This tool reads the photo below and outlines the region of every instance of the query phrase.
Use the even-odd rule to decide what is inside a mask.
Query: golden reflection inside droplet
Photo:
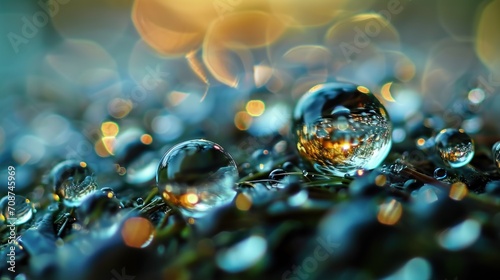
[[[150,221],[144,218],[140,217],[132,217],[125,221],[121,230],[121,235],[125,244],[130,247],[137,248],[143,248],[148,246],[152,241],[154,237],[154,227]]]
[[[399,202],[394,199],[393,198],[390,202],[382,204],[379,209],[379,211],[377,217],[378,221],[382,224],[389,225],[395,225],[400,219],[402,215],[403,209],[403,208],[400,202]]]
[[[370,90],[367,88],[363,86],[359,86],[358,85],[357,90],[363,93],[368,94],[370,93]]]

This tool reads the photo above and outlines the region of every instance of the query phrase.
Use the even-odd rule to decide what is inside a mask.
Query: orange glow
[[[251,208],[252,204],[252,198],[242,193],[239,193],[235,200],[236,207],[240,210],[243,211],[247,211]]]
[[[98,141],[97,141],[94,146],[94,149],[97,155],[101,157],[106,157],[110,156],[110,154],[104,144],[103,139],[102,139]],[[114,140],[114,137],[113,138]]]
[[[119,126],[114,122],[105,122],[101,124],[101,129],[103,136],[111,136],[113,137],[117,135],[119,131]]]
[[[377,216],[378,221],[382,224],[389,225],[395,225],[400,219],[402,215],[403,209],[401,203],[393,199],[389,202],[381,205]]]
[[[82,168],[86,168],[87,167],[87,163],[82,161],[81,163],[80,161],[80,165]]]
[[[386,176],[384,175],[378,175],[375,179],[375,184],[380,187],[382,187],[386,184],[387,180]]]
[[[426,143],[425,139],[421,138],[420,138],[417,140],[417,144],[418,146],[422,146]]]
[[[246,110],[249,115],[255,117],[257,117],[263,114],[265,110],[265,104],[263,101],[259,100],[251,100],[247,102],[246,106]]]
[[[116,99],[111,100],[109,104],[108,105],[108,110],[111,116],[115,118],[119,119],[123,118],[129,114],[133,107],[133,103],[129,100],[127,100],[119,98],[114,98]]]
[[[396,101],[392,96],[390,90],[392,83],[393,82],[391,82],[384,84],[381,88],[381,94],[384,99],[390,102],[396,102]]]
[[[176,91],[172,91],[168,96],[168,101],[174,106],[176,106],[183,102],[189,95],[190,94],[182,92]]]
[[[186,197],[187,202],[191,204],[195,204],[198,203],[199,199],[197,195],[191,193],[192,194],[188,194]]]
[[[452,199],[459,201],[466,197],[468,193],[468,190],[467,185],[462,182],[456,182],[452,184],[450,189],[449,196]]]
[[[132,217],[125,221],[121,230],[121,235],[125,244],[130,247],[137,248],[144,248],[150,244],[154,237],[154,228],[151,222],[145,218],[139,217]]]
[[[102,137],[101,141],[102,145],[107,153],[110,155],[113,155],[114,153],[114,148],[116,140],[117,139],[113,136],[104,136],[106,137]]]
[[[140,138],[140,140],[143,144],[148,145],[150,145],[153,141],[153,139],[151,135],[147,134],[143,134]]]
[[[251,125],[253,120],[251,116],[246,112],[245,111],[241,111],[237,113],[236,114],[234,118],[234,123],[237,129],[242,130],[247,130]]]
[[[357,89],[359,91],[366,94],[370,93],[370,90],[367,88],[363,86],[358,86]]]

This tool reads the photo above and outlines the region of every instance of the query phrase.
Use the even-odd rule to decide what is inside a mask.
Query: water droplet
[[[470,136],[461,129],[445,129],[441,130],[435,138],[435,144],[440,156],[444,162],[446,164],[454,168],[458,168],[464,166],[470,162],[474,155],[474,143]]]
[[[139,185],[152,181],[154,179],[157,165],[158,158],[150,146],[153,139],[149,134],[145,134],[141,131],[137,129],[131,129],[126,131],[118,137],[117,136],[115,147],[115,158],[118,165],[117,170],[120,173],[125,175],[125,181],[130,184]]]
[[[142,206],[144,203],[144,199],[140,197],[135,200],[137,201],[135,201],[138,206]]]
[[[434,178],[438,180],[442,180],[446,178],[447,176],[447,171],[445,169],[441,168],[436,168],[434,171]]]
[[[25,223],[31,219],[33,215],[33,208],[31,203],[28,199],[23,196],[19,195],[15,195],[11,196],[7,196],[3,197],[0,201],[0,205],[1,213],[7,224],[21,225]]]
[[[270,172],[269,177],[271,185],[274,186],[280,185],[287,177],[286,171],[285,171],[282,169],[274,169],[274,170]]]
[[[495,143],[492,148],[492,154],[494,162],[497,168],[500,169],[500,141],[499,141]]]
[[[94,179],[92,172],[85,162],[83,162],[72,160],[68,160],[60,163],[53,167],[49,175],[49,179],[52,184],[54,193],[58,195],[66,206],[73,207],[79,206],[84,198],[94,192],[97,188],[97,184]]]
[[[310,165],[319,172],[339,176],[354,172],[359,169],[374,169],[383,161],[389,152],[392,144],[391,139],[391,124],[386,110],[376,97],[364,89],[350,84],[330,83],[315,86],[299,100],[294,112],[293,134],[296,138],[296,147],[306,165]],[[340,106],[346,109],[334,110]]]
[[[255,151],[252,155],[252,159],[253,165],[257,172],[265,172],[270,171],[273,166],[273,160],[271,152],[268,150],[262,149],[260,149]]]
[[[203,216],[205,212],[217,206],[230,202],[234,197],[236,193],[233,187],[235,182],[238,177],[238,173],[236,164],[230,155],[219,145],[213,142],[206,140],[198,139],[183,142],[174,146],[166,152],[159,164],[156,175],[156,181],[165,201],[173,206],[178,207],[182,214],[188,217],[198,217]]]

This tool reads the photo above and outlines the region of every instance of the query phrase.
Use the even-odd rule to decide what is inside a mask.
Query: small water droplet
[[[234,187],[235,182],[238,177],[238,170],[236,164],[230,155],[219,145],[213,142],[206,140],[198,139],[183,142],[174,146],[166,152],[159,164],[156,176],[157,185],[162,194],[164,200],[180,210],[182,214],[188,217],[198,217],[202,216],[209,210],[213,208],[230,202],[236,194]]]
[[[260,149],[253,152],[252,156],[252,160],[255,171],[260,172],[265,172],[270,171],[273,166],[273,160],[271,152],[268,150],[262,149]]]
[[[447,171],[445,169],[441,168],[436,168],[434,171],[434,178],[438,180],[442,180],[446,178],[447,176]]]
[[[360,168],[373,169],[380,165],[388,154],[392,144],[391,139],[392,135],[390,122],[387,112],[383,106],[373,94],[361,92],[355,85],[335,83],[316,85],[299,100],[295,108],[292,132],[295,137],[297,149],[306,165],[310,165],[321,173],[342,176],[349,173],[353,173]]]
[[[25,223],[31,219],[33,215],[33,208],[31,203],[28,199],[23,196],[19,195],[15,195],[9,196],[10,195],[3,197],[0,201],[0,205],[1,213],[5,219],[7,224],[21,225]]]
[[[54,193],[58,195],[66,206],[75,207],[79,205],[85,197],[94,192],[97,188],[97,184],[94,179],[92,172],[85,162],[72,160],[68,160],[60,163],[53,167],[49,175],[49,179],[52,185]]]
[[[139,185],[152,181],[154,179],[157,166],[157,158],[155,153],[150,146],[153,139],[149,134],[145,134],[141,131],[137,129],[131,129],[126,131],[117,138],[115,146],[115,160],[118,165],[117,169],[118,173],[125,176],[125,181],[130,184]]]
[[[140,206],[144,205],[144,199],[140,197],[136,199],[136,203],[139,207]]]
[[[463,166],[469,163],[472,159],[474,155],[474,143],[470,136],[461,129],[445,129],[441,130],[435,138],[435,144],[440,156],[444,163],[454,168],[458,168]]]

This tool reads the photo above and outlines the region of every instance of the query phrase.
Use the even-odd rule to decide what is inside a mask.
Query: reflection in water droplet
[[[255,171],[260,172],[265,172],[270,171],[273,166],[273,160],[272,153],[268,150],[259,149],[259,150],[254,151],[252,155],[252,160]]]
[[[440,156],[445,163],[454,168],[461,167],[469,163],[472,159],[474,155],[474,143],[470,136],[462,130],[452,129],[445,129],[441,130],[435,138],[435,144]]]
[[[495,143],[492,148],[492,154],[495,165],[499,170],[500,168],[500,141],[499,141]]]
[[[149,134],[143,134],[139,129],[130,129],[121,134],[116,138],[115,151],[115,158],[118,165],[117,170],[121,175],[125,175],[126,182],[130,184],[138,185],[146,183],[154,179],[157,165],[157,159],[156,155],[152,150],[150,146],[153,140]]]
[[[223,249],[217,253],[216,258],[217,265],[222,269],[227,272],[234,273],[240,272],[246,270],[250,268],[263,258],[266,252],[267,248],[267,242],[262,236],[251,236],[227,249]]]
[[[178,207],[183,214],[188,217],[199,217],[204,215],[206,211],[229,202],[235,197],[234,183],[238,177],[238,170],[236,164],[230,155],[219,145],[213,142],[206,140],[198,139],[183,142],[174,146],[169,150],[165,154],[161,160],[156,173],[156,181],[159,188],[165,201],[173,206]]]
[[[0,208],[2,216],[0,220],[4,220],[5,218],[5,223],[8,224],[20,225],[25,223],[31,219],[33,215],[33,208],[31,203],[28,199],[23,196],[19,195],[15,195],[11,196],[7,196],[3,197],[0,201]]]
[[[85,162],[83,162],[72,160],[68,160],[60,163],[53,167],[49,175],[49,180],[52,185],[54,193],[58,195],[62,199],[64,204],[71,207],[78,206],[84,198],[94,192],[97,188],[97,183],[96,183],[92,172]]]
[[[444,248],[449,250],[454,251],[460,250],[466,248],[471,245],[476,241],[479,236],[481,231],[481,227],[480,223],[471,219],[469,219],[441,233],[438,238],[439,244]]]
[[[314,167],[317,171],[338,176],[343,176],[348,173],[352,173],[359,169],[374,169],[385,159],[391,147],[391,124],[385,109],[372,93],[367,94],[359,91],[355,85],[335,83],[321,84],[313,88],[300,99],[296,106],[294,113],[293,133],[296,137],[298,151],[305,163]],[[340,113],[333,113],[340,106],[344,109],[337,111]]]

